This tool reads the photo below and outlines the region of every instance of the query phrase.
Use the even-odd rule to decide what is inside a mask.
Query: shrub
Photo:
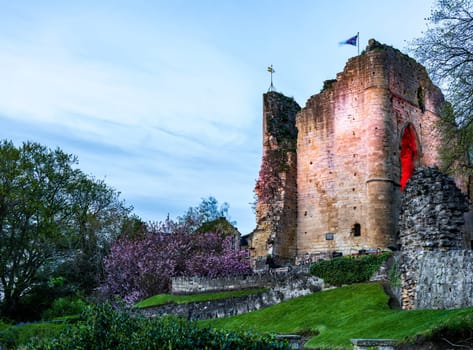
[[[57,298],[52,304],[50,308],[43,313],[42,318],[46,320],[50,320],[58,317],[74,315],[78,315],[84,310],[87,305],[87,303],[78,296],[71,296],[67,297]]]
[[[173,317],[166,317],[149,319],[138,317],[134,317],[126,311],[119,311],[114,309],[107,303],[87,310],[77,324],[68,328],[55,339],[51,340],[37,340],[29,343],[25,348],[42,350],[51,349],[59,350],[74,349],[116,349],[129,350],[179,349],[289,349],[288,343],[277,341],[272,336],[261,336],[247,332],[241,333],[231,332],[209,328],[199,328],[196,323]]]
[[[65,323],[26,323],[8,327],[0,330],[0,348],[7,350],[16,348],[31,341],[37,342],[39,338],[44,340],[53,338],[59,334],[59,332],[65,328]]]
[[[310,270],[311,274],[321,278],[327,283],[333,285],[338,286],[346,284],[358,283],[368,281],[373,274],[380,266],[384,262],[391,256],[391,253],[387,252],[379,255],[367,255],[359,257],[338,257],[331,260],[323,261],[311,265]]]

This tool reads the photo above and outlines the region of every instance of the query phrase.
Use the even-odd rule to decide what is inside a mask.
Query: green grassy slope
[[[376,283],[364,283],[326,291],[295,299],[264,309],[254,312],[229,318],[203,321],[202,324],[231,330],[248,329],[258,332],[283,333],[306,333],[319,334],[312,337],[306,345],[307,348],[350,348],[350,338],[391,338],[400,340],[421,333],[427,333],[435,327],[462,317],[473,314],[473,308],[454,310],[417,310],[411,311],[391,310],[388,306],[388,299],[381,285]]]

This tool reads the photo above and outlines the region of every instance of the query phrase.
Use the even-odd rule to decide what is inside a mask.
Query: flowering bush
[[[284,167],[287,162],[287,153],[282,150],[276,149],[278,150],[269,150],[264,155],[255,188],[255,193],[259,201],[266,204],[270,203],[280,193],[280,189],[282,185],[282,181],[280,177],[280,173],[285,170]]]
[[[134,302],[139,299],[168,291],[171,278],[177,276],[219,276],[249,272],[249,263],[246,258],[245,252],[235,248],[235,242],[236,236],[226,236],[214,233],[194,234],[180,232],[170,233],[164,233],[158,230],[158,232],[148,232],[144,237],[134,240],[124,238],[112,243],[111,251],[105,260],[106,285],[111,295],[119,295],[127,302]]]

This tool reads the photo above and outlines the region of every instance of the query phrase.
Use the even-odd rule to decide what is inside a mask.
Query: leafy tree
[[[38,144],[28,142],[17,148],[11,142],[1,141],[0,147],[0,289],[3,294],[1,305],[4,314],[14,316],[18,310],[20,299],[32,291],[42,280],[47,281],[57,273],[62,265],[76,266],[74,273],[83,282],[99,271],[101,262],[97,257],[97,252],[105,250],[107,242],[117,235],[120,221],[130,211],[118,198],[118,194],[102,182],[88,177],[75,167],[77,158],[58,149],[52,150]]]
[[[471,173],[473,169],[469,161],[460,167],[457,159],[468,158],[473,150],[473,65],[473,0],[437,0],[430,16],[427,20],[427,29],[423,36],[411,42],[413,53],[418,60],[425,65],[432,78],[445,92],[450,105],[446,105],[442,126],[446,129],[448,145],[444,152],[446,166],[444,170],[451,172],[457,170],[464,174]]]
[[[73,188],[70,194],[71,198],[71,225],[70,229],[73,233],[65,242],[67,255],[63,257],[67,262],[63,264],[60,272],[70,283],[74,283],[75,287],[87,293],[91,292],[103,278],[103,259],[108,252],[111,241],[123,232],[124,226],[132,220],[128,218],[130,210],[119,197],[119,193],[106,185],[104,181],[88,177],[82,173],[78,173],[73,183]],[[136,226],[129,229],[140,229]]]
[[[178,218],[178,223],[186,229],[187,231],[192,232],[196,231],[202,224],[221,218],[226,218],[233,226],[236,223],[231,220],[228,213],[229,209],[229,205],[225,202],[219,207],[218,202],[214,197],[210,196],[207,198],[202,198],[201,202],[198,206],[194,207],[190,207],[184,215]]]
[[[239,237],[240,235],[239,231],[224,217],[218,217],[220,218],[209,221],[203,223],[197,228],[196,233],[204,233],[211,232],[216,233],[220,235],[227,236],[234,236]]]
[[[146,229],[146,225],[143,220],[134,214],[124,219],[120,232],[120,238],[124,238],[133,239],[143,237],[145,233]]]

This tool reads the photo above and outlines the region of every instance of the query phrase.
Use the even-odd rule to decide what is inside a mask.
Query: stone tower
[[[257,227],[250,237],[251,255],[255,257],[271,254],[284,260],[324,253],[340,252],[348,254],[364,249],[385,248],[396,243],[401,192],[416,167],[440,165],[438,149],[443,141],[438,126],[439,114],[444,102],[443,94],[430,80],[423,66],[394,48],[370,40],[366,50],[360,55],[350,59],[343,70],[334,80],[326,81],[321,92],[312,96],[301,110],[293,100],[275,92],[264,94],[263,129],[263,158],[256,192],[258,196],[257,211]]]

